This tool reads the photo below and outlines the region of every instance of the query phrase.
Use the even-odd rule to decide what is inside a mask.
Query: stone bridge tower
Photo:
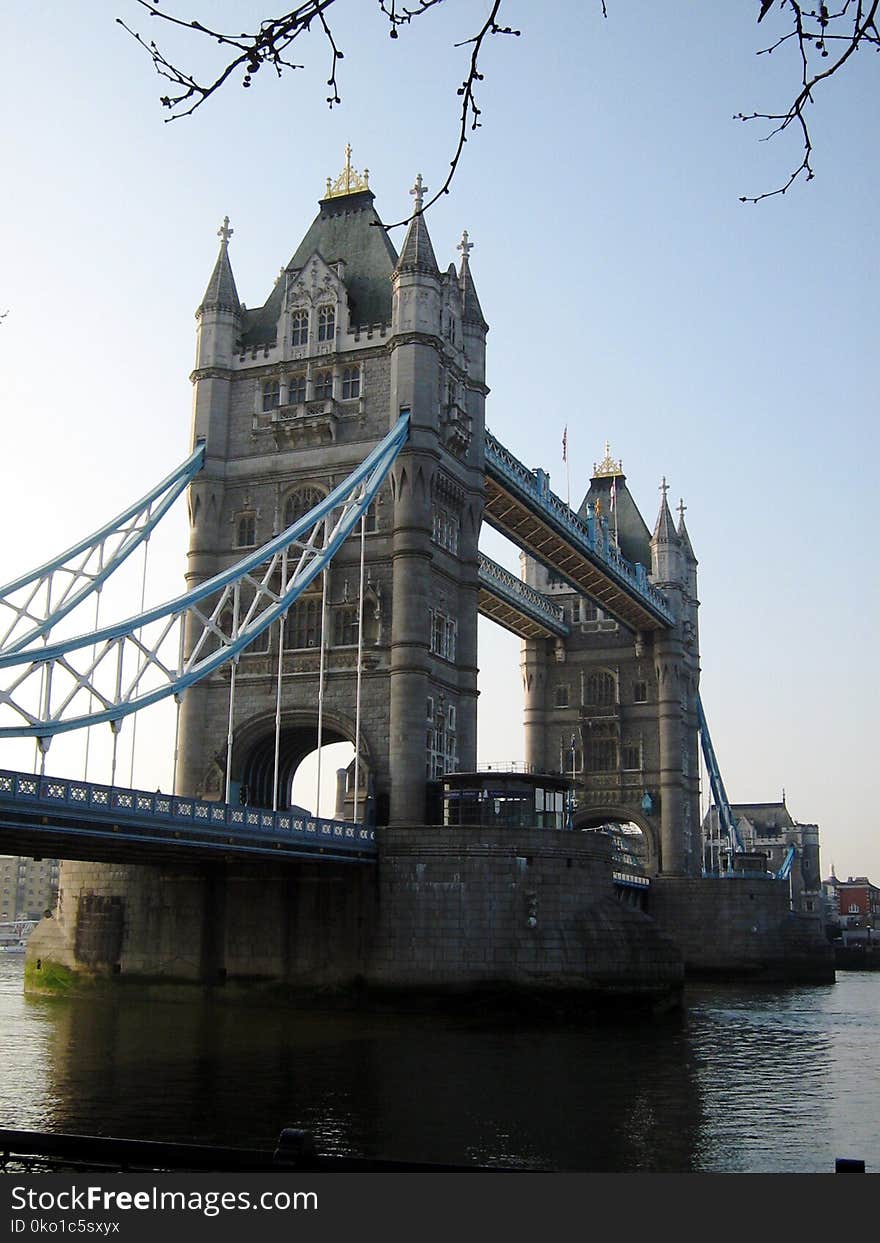
[[[650,569],[649,579],[667,595],[677,621],[669,630],[634,634],[528,556],[523,558],[525,580],[561,605],[571,632],[565,639],[526,639],[521,649],[525,705],[526,760],[538,768],[561,771],[573,777],[577,804],[576,828],[608,822],[632,822],[642,830],[648,870],[677,876],[700,874],[699,779],[696,701],[699,685],[697,564],[685,524],[682,504],[677,528],[668,506],[664,479],[660,509],[652,535],[632,498],[620,463],[612,460],[607,444],[605,459],[596,466],[578,515],[606,524],[610,541],[626,559]]]
[[[486,326],[470,273],[466,233],[459,266],[440,271],[421,211],[424,191],[420,175],[412,191],[416,211],[398,255],[378,216],[367,177],[352,169],[349,148],[342,175],[328,184],[316,217],[261,308],[249,310],[239,300],[228,254],[229,221],[220,229],[220,253],[199,310],[192,438],[206,439],[206,466],[191,488],[188,587],[219,571],[300,517],[359,463],[405,411],[410,411],[410,436],[367,519],[359,804],[369,795],[378,823],[421,824],[425,819],[426,781],[444,771],[476,764],[478,541],[482,513]],[[323,592],[320,577],[289,611],[282,638],[279,807],[289,803],[292,778],[301,760],[316,748]],[[230,788],[235,795],[245,785],[250,803],[272,807],[275,782],[276,693],[281,632],[276,625],[262,649],[243,653],[236,675]],[[355,739],[359,541],[352,540],[335,557],[325,584],[323,743]],[[221,671],[186,692],[181,713],[178,791],[224,797],[230,674]],[[350,813],[353,791],[336,797]]]

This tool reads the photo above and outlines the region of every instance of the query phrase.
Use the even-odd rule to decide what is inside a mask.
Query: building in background
[[[850,877],[845,881],[836,877],[832,869],[831,877],[821,883],[825,903],[826,923],[833,936],[840,939],[846,945],[873,941],[880,926],[880,887],[873,884],[866,876]]]
[[[783,802],[731,805],[744,853],[753,856],[765,856],[766,870],[775,874],[783,867],[790,846],[794,846],[795,851],[790,870],[792,910],[804,913],[820,913],[823,909],[823,893],[819,857],[819,830],[817,825],[801,823],[794,820]],[[702,828],[704,867],[708,875],[725,871],[729,844],[720,828],[717,808],[711,805],[704,819]]]
[[[47,910],[54,908],[58,892],[59,861],[55,859],[37,859],[6,855],[0,855],[0,921],[35,920],[41,919]]]

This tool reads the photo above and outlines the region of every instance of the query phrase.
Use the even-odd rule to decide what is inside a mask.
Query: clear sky
[[[797,76],[791,56],[755,56],[772,34],[773,15],[757,28],[755,2],[609,0],[607,21],[598,0],[506,0],[505,17],[523,36],[495,40],[485,56],[481,129],[471,137],[452,192],[426,216],[441,267],[453,260],[463,227],[474,242],[471,266],[488,323],[488,425],[523,462],[550,470],[555,491],[566,495],[561,436],[567,423],[573,504],[578,504],[607,438],[650,527],[655,521],[662,474],[687,505],[687,524],[700,565],[702,696],[732,801],[786,800],[794,817],[820,823],[824,873],[880,875],[872,741],[877,738],[876,351],[877,58],[866,54],[816,101],[813,119],[815,181],[754,207],[738,197],[776,187],[800,159],[796,134],[761,143],[762,130],[732,120],[735,113],[784,107]],[[216,257],[218,223],[228,213],[235,233],[229,250],[242,300],[260,306],[313,218],[328,175],[337,175],[349,140],[357,168],[369,167],[378,211],[389,222],[407,214],[414,174],[439,187],[455,145],[457,95],[468,51],[452,45],[476,31],[487,0],[449,0],[391,40],[372,0],[337,0],[342,106],[325,106],[328,55],[316,35],[300,49],[308,69],[278,82],[264,69],[249,92],[234,85],[191,118],[165,125],[153,68],[113,18],[166,40],[132,0],[47,1],[39,6],[5,5],[0,13],[3,193],[0,197],[0,400],[3,417],[0,579],[7,580],[98,525],[175,466],[188,452],[195,312]],[[519,641],[481,621],[481,759],[522,758]],[[186,532],[178,514],[152,556],[147,594],[155,602],[181,589]],[[136,785],[168,785],[171,753],[167,714],[139,725]],[[261,4],[187,0],[178,11],[241,30]],[[195,64],[211,49],[171,39],[177,58]],[[485,550],[515,568],[517,555],[487,531]],[[30,766],[31,755],[6,744],[0,764]],[[59,747],[48,769],[65,766]]]

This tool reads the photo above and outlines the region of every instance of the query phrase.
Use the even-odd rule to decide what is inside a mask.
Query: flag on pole
[[[567,462],[567,424],[564,429],[562,441],[562,458],[563,462]]]

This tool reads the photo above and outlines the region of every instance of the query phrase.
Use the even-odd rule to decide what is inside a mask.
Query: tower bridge
[[[20,848],[65,852],[58,912],[35,932],[31,963],[59,962],[67,971],[214,980],[242,976],[324,988],[362,978],[378,989],[456,989],[466,984],[666,995],[680,985],[684,942],[698,958],[708,912],[699,836],[699,660],[696,562],[681,507],[676,525],[663,487],[657,520],[650,531],[607,449],[576,514],[550,491],[546,471],[528,469],[485,428],[487,323],[477,295],[465,233],[458,264],[440,269],[421,209],[422,181],[416,183],[416,210],[398,255],[374,207],[374,194],[348,161],[261,308],[246,308],[239,299],[229,254],[232,231],[224,220],[217,259],[198,309],[191,457],[150,499],[52,562],[0,591],[0,616],[10,613],[0,648],[0,737],[33,736],[40,746],[40,774],[0,773],[0,833]],[[534,779],[535,828],[495,824],[502,811],[477,825],[445,823],[437,793],[445,775],[477,771],[478,613],[520,635],[527,768],[571,787],[567,825],[578,830],[616,822],[638,826],[653,919],[615,900],[615,847],[604,835],[538,828],[557,821],[553,781]],[[176,703],[174,795],[161,796],[45,776],[51,739],[67,730],[120,720],[163,697]],[[187,487],[189,538],[185,593],[171,602],[65,640],[53,633],[151,531],[153,510]],[[767,936],[758,946],[755,899],[742,876],[725,884],[726,952],[751,965],[812,960],[810,952],[778,940],[788,905],[783,885],[768,882],[759,905]],[[342,739],[355,748],[330,821],[291,808],[293,774],[305,753]],[[524,553],[520,580],[478,550],[483,521],[509,537]]]

